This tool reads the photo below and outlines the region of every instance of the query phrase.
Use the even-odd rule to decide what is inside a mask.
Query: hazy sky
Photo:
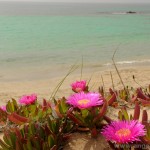
[[[128,2],[132,3],[136,2],[134,3],[138,2],[136,3],[142,2],[140,3],[146,2],[150,2],[150,0],[0,0],[1,1],[38,1],[43,2],[41,1],[55,2],[107,2],[105,3],[110,2],[114,2],[127,3]]]

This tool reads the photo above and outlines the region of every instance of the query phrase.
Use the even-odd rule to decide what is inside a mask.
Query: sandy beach
[[[52,92],[64,76],[60,77],[47,79],[42,79],[26,81],[10,81],[0,82],[0,105],[2,105],[12,98],[18,99],[19,98],[23,95],[28,94],[35,93],[38,95],[38,99],[41,100],[44,98],[49,99],[51,95]],[[112,66],[112,68],[105,70],[94,72],[89,69],[89,73],[84,73],[84,69],[83,72],[82,79],[89,81],[90,77],[91,79],[89,86],[91,91],[97,91],[98,87],[103,85],[102,78],[103,78],[105,88],[106,92],[111,86],[112,88],[112,82],[110,72],[111,71],[115,88],[118,89],[122,89],[123,87],[118,76],[115,69]],[[136,67],[122,68],[118,68],[123,81],[125,85],[125,86],[134,87],[139,87],[139,85],[143,86],[144,87],[149,85],[150,79],[150,70],[149,66],[144,66],[146,67]],[[56,95],[56,97],[60,97],[65,96],[65,97],[69,96],[72,92],[70,86],[71,83],[77,80],[80,80],[80,74],[76,74],[72,73],[66,79],[58,91]],[[137,84],[133,79],[133,74],[135,76],[135,80],[139,83]]]
[[[25,81],[1,82],[0,85],[0,105],[5,105],[7,101],[11,99],[11,98],[15,98],[17,101],[22,95],[27,94],[36,93],[38,96],[39,101],[40,101],[44,98],[49,99],[53,90],[61,80],[63,77],[59,78],[55,78],[38,80],[29,81]],[[91,139],[90,135],[87,133],[73,133],[71,137],[71,138],[67,144],[64,149],[67,150],[77,150],[75,149],[84,150],[99,150],[101,146],[101,150],[110,150],[109,146],[105,140],[100,134],[97,139]],[[91,80],[89,86],[91,91],[97,91],[98,87],[103,85],[104,82],[105,90],[107,91],[111,86],[112,88],[112,82],[110,74],[110,70],[111,71],[115,88],[116,89],[122,89],[123,87],[118,76],[115,69],[111,68],[113,69],[107,70],[98,71],[94,73],[88,72],[90,73],[83,73],[82,79],[88,80],[91,78]],[[119,70],[120,74],[125,85],[131,87],[139,87],[139,84],[144,87],[148,86],[150,82],[150,68],[145,66],[146,67],[139,67],[119,68]],[[58,91],[56,95],[57,98],[63,96],[68,97],[72,92],[69,84],[76,80],[80,80],[80,74],[72,74],[67,77],[67,78],[62,85]],[[117,114],[119,110],[117,111],[112,108],[108,112],[108,116],[114,119],[117,119]],[[135,76],[135,80],[139,83],[138,84],[133,80],[133,74]],[[129,109],[129,113],[133,113],[133,109]],[[148,113],[150,113],[149,109],[147,108],[141,108],[144,109],[148,109]],[[2,137],[2,132],[1,134],[1,139]],[[103,81],[102,83],[102,79],[103,77]]]

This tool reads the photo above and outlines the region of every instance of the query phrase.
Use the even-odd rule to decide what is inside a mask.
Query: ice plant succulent
[[[103,104],[103,100],[100,94],[99,93],[95,93],[89,92],[90,93],[79,92],[81,93],[77,93],[72,95],[68,98],[67,103],[73,106],[74,107],[76,107],[80,109],[84,109],[89,108],[94,106],[98,106]]]
[[[145,134],[145,132],[144,125],[143,125],[136,120],[131,120],[133,121],[117,121],[111,122],[111,124],[106,126],[102,129],[102,133],[105,138],[109,141],[119,144],[125,144],[132,143],[136,141],[140,141],[140,137],[144,136]]]
[[[20,104],[29,105],[35,103],[35,102],[37,99],[37,95],[36,94],[32,94],[30,95],[26,95],[22,96],[20,100],[19,101]]]
[[[82,81],[77,81],[71,84],[72,90],[77,93],[83,91],[87,90],[86,89],[86,81],[84,80],[80,80]]]

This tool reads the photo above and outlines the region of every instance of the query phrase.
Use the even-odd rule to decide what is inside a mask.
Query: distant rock
[[[131,11],[129,11],[125,13],[129,14],[135,14],[137,12]]]

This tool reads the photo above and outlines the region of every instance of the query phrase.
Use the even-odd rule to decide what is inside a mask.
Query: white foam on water
[[[117,65],[121,65],[132,64],[139,64],[146,63],[150,63],[150,59],[146,59],[142,60],[138,60],[126,61],[120,61],[116,62]],[[104,66],[109,66],[114,64],[112,63],[108,63],[104,64]]]

